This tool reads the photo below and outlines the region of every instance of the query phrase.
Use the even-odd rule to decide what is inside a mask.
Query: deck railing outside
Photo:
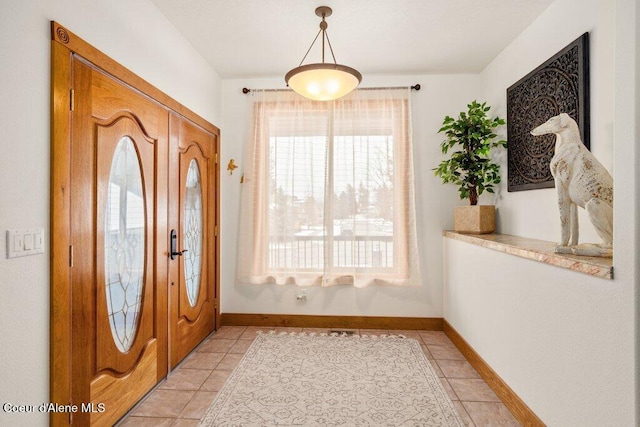
[[[324,267],[326,254],[333,257],[333,267],[370,268],[393,268],[393,236],[348,236],[340,235],[331,237],[319,236],[270,237],[269,245],[269,268],[292,268],[316,270]],[[325,250],[325,242],[330,242],[333,241],[331,251]]]

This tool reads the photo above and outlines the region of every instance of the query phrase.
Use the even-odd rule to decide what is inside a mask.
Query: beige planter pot
[[[477,205],[473,206],[456,206],[454,209],[454,229],[456,232],[473,234],[488,234],[495,231],[495,206],[491,205]]]

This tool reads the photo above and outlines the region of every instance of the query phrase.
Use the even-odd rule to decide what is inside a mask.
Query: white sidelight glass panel
[[[105,217],[105,279],[107,307],[113,339],[117,347],[123,354],[131,348],[138,327],[144,278],[145,252],[145,213],[140,162],[132,141],[129,137],[123,137],[117,144],[112,161],[109,176]]]
[[[195,159],[192,159],[189,165],[186,182],[184,212],[183,237],[183,244],[186,251],[183,256],[184,262],[184,271],[188,301],[193,308],[197,304],[200,288],[202,260],[202,240],[203,226],[202,203],[202,189],[198,164]]]

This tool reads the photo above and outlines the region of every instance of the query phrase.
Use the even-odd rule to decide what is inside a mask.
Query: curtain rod
[[[366,90],[387,89],[399,89],[408,87],[406,86],[396,86],[394,87],[370,87],[360,88],[357,90]],[[254,91],[276,92],[279,91],[288,91],[292,89],[254,89]],[[422,88],[420,84],[410,86],[410,89],[418,91]],[[245,87],[241,90],[243,94],[248,94],[253,90]]]

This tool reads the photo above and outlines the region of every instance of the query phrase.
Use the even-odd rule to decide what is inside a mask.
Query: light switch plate
[[[33,250],[33,234],[24,234],[23,241],[23,247],[25,251],[29,251]]]
[[[43,248],[44,230],[41,230],[41,232],[34,235],[34,250],[43,250]]]
[[[23,251],[24,241],[23,243],[24,238],[22,233],[17,230],[13,233],[12,240],[11,239],[10,243],[13,249],[14,253]]]
[[[7,230],[6,234],[7,248],[7,258],[13,258],[44,253],[44,228],[39,228],[37,229]]]

